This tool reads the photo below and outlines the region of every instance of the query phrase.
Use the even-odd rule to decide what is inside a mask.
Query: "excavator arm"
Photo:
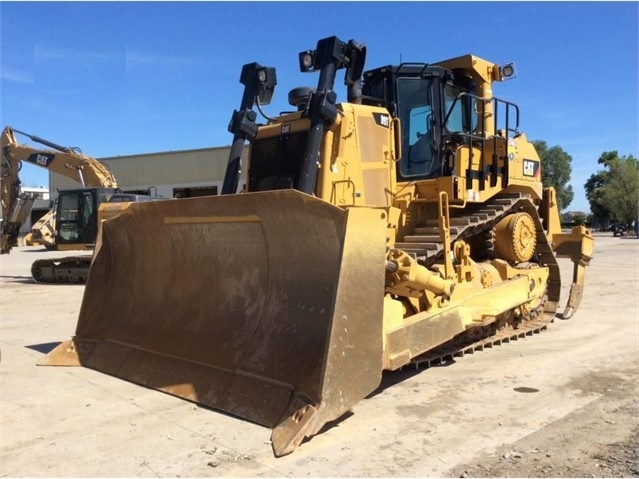
[[[117,188],[117,182],[114,176],[108,168],[97,160],[84,154],[77,148],[61,146],[36,136],[28,134],[7,126],[2,132],[2,148],[14,163],[24,161],[49,170],[77,181],[84,187],[98,187]],[[37,143],[47,146],[54,150],[46,150],[18,143],[15,138],[15,133],[22,134]]]
[[[103,187],[117,189],[117,181],[109,169],[97,160],[84,154],[77,148],[60,146],[54,143],[9,127],[4,127],[0,139],[2,153],[0,174],[1,178],[2,226],[0,253],[5,255],[16,244],[20,229],[30,213],[35,197],[21,192],[19,173],[23,161],[33,164],[77,181],[84,187]],[[15,133],[23,135],[34,141],[52,149],[43,149],[21,144],[16,140]]]
[[[2,137],[2,151],[0,161],[0,187],[1,217],[0,254],[7,254],[13,246],[17,245],[17,241],[20,228],[30,213],[32,207],[36,196],[21,192],[19,172],[21,166],[20,162],[13,157],[7,142],[4,141],[9,138],[9,132],[3,132]]]

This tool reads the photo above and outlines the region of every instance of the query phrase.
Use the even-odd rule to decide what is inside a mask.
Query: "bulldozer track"
[[[506,193],[498,196],[486,203],[471,205],[463,209],[451,209],[450,220],[451,245],[457,240],[467,239],[478,234],[488,233],[502,218],[509,214],[522,211],[531,215],[535,222],[537,243],[534,262],[549,269],[549,274],[545,300],[515,327],[509,324],[500,324],[497,320],[480,329],[481,334],[477,334],[477,328],[469,330],[436,348],[412,359],[410,363],[404,367],[426,368],[446,363],[463,356],[541,333],[554,321],[559,299],[560,287],[560,273],[556,258],[548,241],[537,211],[529,196],[519,193]],[[438,219],[430,219],[415,228],[415,234],[405,236],[404,241],[395,244],[396,248],[411,254],[421,265],[430,266],[444,254],[444,244],[439,235]]]
[[[450,228],[451,244],[458,239],[465,239],[481,232],[490,230],[499,220],[508,214],[516,211],[525,203],[532,206],[528,196],[520,193],[508,193],[497,196],[487,203],[472,204],[462,209],[451,208],[450,221]],[[404,241],[395,244],[395,248],[400,249],[413,256],[423,265],[428,266],[441,256],[444,250],[444,244],[439,235],[438,219],[428,219],[424,225],[420,225],[415,228],[415,234],[405,236]],[[537,216],[536,211],[533,216]]]
[[[554,318],[531,320],[524,322],[518,329],[514,329],[509,326],[497,331],[495,335],[482,338],[464,346],[443,346],[413,359],[406,367],[413,367],[416,369],[423,369],[452,362],[457,358],[461,358],[467,355],[507,343],[539,334],[548,329],[548,324],[553,322]]]

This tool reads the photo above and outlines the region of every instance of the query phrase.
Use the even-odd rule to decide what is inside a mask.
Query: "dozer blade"
[[[292,452],[306,436],[315,435],[326,422],[337,419],[380,384],[382,369],[382,319],[387,219],[383,210],[367,208],[341,209],[294,190],[133,204],[116,217],[104,222],[85,290],[75,336],[51,352],[40,364],[51,365],[78,364],[236,415],[273,428],[272,441],[277,456]]]

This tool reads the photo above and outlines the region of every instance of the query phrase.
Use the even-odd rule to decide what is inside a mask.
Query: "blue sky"
[[[497,63],[516,62],[519,78],[495,85],[494,95],[517,103],[521,111],[521,129],[531,139],[545,140],[549,146],[559,145],[572,156],[574,199],[567,209],[589,211],[582,184],[598,169],[597,160],[602,152],[612,150],[638,157],[638,46],[639,2],[147,2],[0,2],[0,123],[67,146],[78,146],[89,156],[100,157],[228,145],[232,139],[227,127],[233,110],[239,107],[242,93],[239,76],[242,65],[254,61],[277,68],[278,84],[269,113],[288,110],[287,94],[294,86],[313,85],[317,78],[299,73],[296,53],[314,47],[320,38],[336,35],[343,40],[355,39],[367,45],[367,69],[404,61],[435,62],[469,53]],[[48,185],[47,171],[27,165],[21,173],[24,185]],[[339,100],[346,100],[341,80],[337,87]]]

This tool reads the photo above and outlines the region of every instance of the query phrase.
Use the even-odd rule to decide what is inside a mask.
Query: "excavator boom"
[[[111,171],[99,161],[84,154],[78,148],[61,146],[36,136],[6,126],[2,134],[2,147],[6,148],[13,162],[22,161],[38,166],[76,181],[84,187],[101,187],[117,189],[118,183]],[[36,142],[54,149],[50,150],[36,148],[18,143],[15,138],[15,132],[23,135]]]

